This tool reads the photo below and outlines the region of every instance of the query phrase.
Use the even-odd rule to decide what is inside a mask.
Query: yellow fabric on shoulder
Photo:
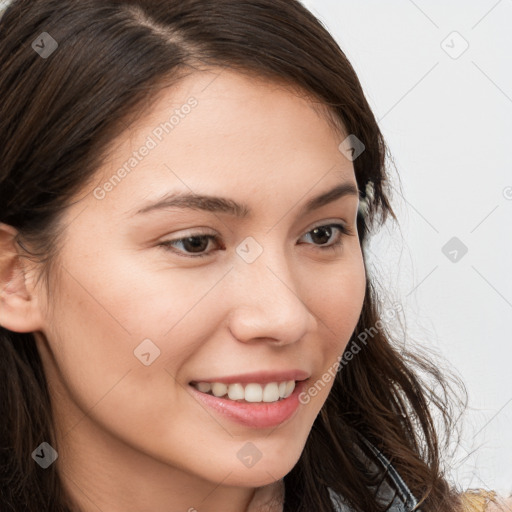
[[[483,489],[470,489],[461,494],[461,496],[463,503],[463,512],[486,512],[488,504],[492,502],[497,503],[496,499],[497,495],[495,491],[490,491]]]

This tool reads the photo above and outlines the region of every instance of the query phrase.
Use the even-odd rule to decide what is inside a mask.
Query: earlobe
[[[0,325],[5,328],[14,332],[26,333],[41,330],[42,326],[42,320],[36,293],[32,288],[24,259],[20,253],[16,241],[17,230],[11,226],[0,223]]]

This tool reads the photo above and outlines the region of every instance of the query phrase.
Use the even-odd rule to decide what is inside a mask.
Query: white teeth
[[[278,384],[276,383],[268,383],[265,387],[263,391],[263,401],[266,402],[273,402],[279,400],[280,396],[279,395],[279,391]]]
[[[248,402],[263,402],[268,403],[277,401],[289,397],[295,389],[295,380],[268,383],[263,385],[256,383],[250,383],[244,386],[238,382],[233,384],[200,382],[193,384],[195,388],[204,393],[212,394],[217,397],[224,397],[233,400],[244,400]]]
[[[286,398],[290,396],[294,390],[295,386],[295,382],[293,381],[288,381],[286,385],[286,388],[284,398]]]
[[[256,383],[251,383],[246,385],[245,390],[245,400],[249,402],[261,402],[263,397],[263,393],[262,386]]]
[[[237,383],[238,384],[230,384],[228,388],[228,395],[231,400],[243,400],[245,395],[244,393],[244,389],[242,385]]]
[[[211,389],[211,387],[210,383],[204,382],[199,382],[196,386],[197,389],[202,392],[206,393],[210,391]]]
[[[227,385],[223,383],[212,383],[211,385],[212,389],[212,393],[217,397],[221,397],[225,395],[227,392]]]

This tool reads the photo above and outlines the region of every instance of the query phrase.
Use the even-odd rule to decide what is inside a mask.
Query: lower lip
[[[192,386],[189,386],[194,394],[202,403],[229,418],[243,425],[254,428],[263,428],[276,427],[292,417],[297,410],[300,403],[298,397],[301,392],[306,385],[306,381],[296,382],[295,388],[290,396],[285,399],[270,403],[260,402],[254,403],[238,402],[223,398],[216,397],[199,391]]]

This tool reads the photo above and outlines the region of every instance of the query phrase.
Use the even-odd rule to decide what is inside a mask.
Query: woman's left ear
[[[32,271],[19,250],[15,238],[18,232],[15,228],[0,222],[0,326],[14,332],[25,333],[39,331],[43,326],[42,316],[40,311],[38,297],[34,285],[32,274],[34,270],[31,264]]]

